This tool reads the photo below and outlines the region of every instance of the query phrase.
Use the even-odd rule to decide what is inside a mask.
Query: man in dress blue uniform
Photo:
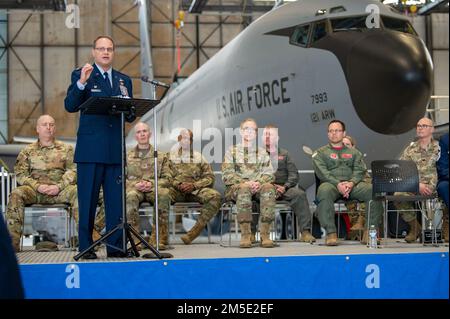
[[[77,164],[77,178],[79,209],[79,250],[84,251],[93,243],[92,234],[100,187],[103,186],[106,215],[106,231],[110,230],[120,223],[122,214],[121,181],[121,122],[119,116],[107,115],[91,115],[81,114],[79,124],[74,160]],[[65,100],[65,107],[68,112],[78,112],[82,104],[90,97],[102,97],[125,96],[132,97],[132,82],[128,76],[112,69],[115,48],[113,39],[107,36],[99,36],[94,42],[92,53],[94,60],[94,64],[85,64],[81,69],[77,69],[72,72],[70,85]],[[122,232],[117,232],[108,238],[108,243],[118,247],[122,247]],[[107,246],[107,257],[126,257],[126,254]],[[93,259],[98,258],[93,250],[83,255],[84,259]],[[133,116],[129,116],[126,121],[134,120]]]
[[[437,168],[438,178],[437,191],[440,197],[444,200],[446,207],[443,218],[443,224],[442,228],[445,242],[449,242],[449,184],[449,133],[445,133],[439,140],[440,152],[440,157],[436,164]]]
[[[3,219],[3,214],[0,212],[0,300],[5,299],[23,299],[24,295],[21,278],[16,258],[12,244],[6,225]]]

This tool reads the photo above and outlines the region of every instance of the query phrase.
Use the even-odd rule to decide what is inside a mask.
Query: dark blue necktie
[[[104,77],[106,85],[109,89],[110,90],[112,91],[112,87],[110,82],[109,77],[107,72],[104,72]]]

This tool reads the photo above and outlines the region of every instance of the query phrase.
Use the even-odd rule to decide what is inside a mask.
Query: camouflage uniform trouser
[[[330,183],[325,182],[319,185],[317,193],[318,206],[317,208],[319,221],[321,225],[329,235],[331,233],[336,233],[336,228],[334,214],[335,216],[334,202],[341,197],[341,195],[336,187]],[[369,199],[370,201],[372,198],[372,187],[370,184],[363,182],[359,182],[352,190],[348,199],[355,199],[359,201],[364,201],[366,204],[365,212],[367,217]],[[366,220],[366,224],[375,225],[375,227],[379,227],[381,222],[383,210],[382,203],[379,201],[373,201],[371,204],[371,212],[369,221]]]
[[[186,194],[179,191],[175,189],[171,189],[171,196],[173,202],[198,202],[204,206],[200,210],[200,214],[197,220],[205,224],[216,215],[221,205],[221,196],[219,192],[214,189],[210,188],[203,188],[195,192],[197,194]]]
[[[154,206],[155,200],[155,193],[153,189],[151,192],[145,193],[141,192],[133,188],[134,189],[127,189],[126,194],[126,200],[127,220],[129,224],[139,231],[139,207],[142,202],[148,202]],[[159,225],[168,225],[168,220],[171,200],[170,195],[169,189],[165,188],[158,188],[158,221]],[[157,224],[156,223],[156,215],[154,212],[153,217],[153,225]]]
[[[140,231],[139,216],[139,207],[141,203],[148,202],[153,205],[155,196],[154,191],[147,193],[140,192],[134,188],[127,188],[126,193],[126,199],[127,221],[129,224],[139,232]],[[158,188],[158,211],[159,226],[164,223],[168,225],[168,214],[170,207],[170,194],[168,189],[164,188]],[[105,228],[105,211],[101,191],[99,199],[100,208],[96,216],[94,227],[99,233]],[[155,225],[156,218],[156,214],[153,214],[153,225]]]
[[[394,205],[398,210],[410,210],[408,211],[401,211],[399,212],[404,221],[408,223],[416,219],[417,217],[417,209],[415,212],[415,206],[414,202],[395,202]],[[396,195],[409,195],[414,196],[415,194],[413,193],[397,192],[393,194]],[[425,211],[426,209],[426,202],[422,202],[422,206]],[[437,194],[432,194],[435,195]]]
[[[231,200],[236,202],[237,212],[237,218],[239,223],[252,223],[252,199],[254,198],[260,202],[260,221],[263,223],[272,223],[274,219],[275,211],[274,211],[276,199],[276,194],[275,187],[269,183],[262,184],[260,189],[256,194],[252,195],[251,188],[243,183],[229,187],[226,192],[225,195],[226,200]]]
[[[12,238],[13,246],[16,251],[19,251],[20,245],[20,240],[24,223],[24,210],[26,205],[37,204],[69,204],[72,209],[72,214],[78,214],[77,186],[71,185],[60,191],[59,195],[53,196],[45,195],[38,192],[29,186],[24,185],[16,188],[11,192],[6,213],[6,217],[8,228]]]

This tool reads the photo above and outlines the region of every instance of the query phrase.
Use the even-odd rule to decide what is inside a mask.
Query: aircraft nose
[[[417,37],[398,32],[376,32],[364,38],[352,47],[347,56],[346,75],[354,107],[361,120],[371,129],[381,134],[399,134],[404,133],[414,128],[417,122],[424,114],[431,95],[432,77],[432,65],[430,57],[422,41]]]

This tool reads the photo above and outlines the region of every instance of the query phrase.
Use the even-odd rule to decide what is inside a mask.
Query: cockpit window
[[[358,31],[362,30],[367,29],[366,22],[366,16],[360,16],[356,17],[352,17],[342,18],[333,19],[331,20],[331,24],[333,31],[333,32],[346,31]]]
[[[411,24],[407,21],[388,17],[382,16],[382,21],[385,29],[387,29],[397,31],[414,35],[417,35],[414,29]]]
[[[291,37],[291,43],[302,46],[307,46],[308,42],[308,36],[310,28],[310,26],[308,23],[307,25],[303,25],[296,28],[292,36]]]
[[[341,6],[337,6],[339,7],[334,7],[330,9],[330,14],[333,13],[339,13],[347,11],[345,7]]]
[[[321,21],[323,22],[317,22],[315,25],[312,35],[312,43],[313,43],[319,40],[327,35],[327,25],[326,21]]]

